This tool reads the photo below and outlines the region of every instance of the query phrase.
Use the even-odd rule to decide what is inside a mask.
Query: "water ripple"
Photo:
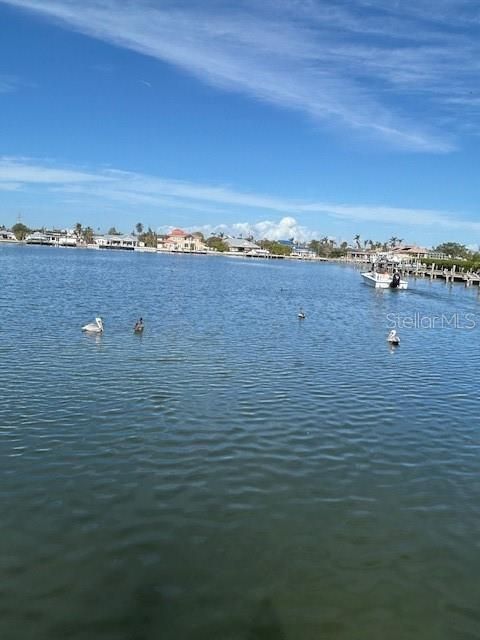
[[[235,640],[268,637],[301,640],[375,638],[479,638],[477,604],[480,434],[477,421],[479,402],[475,382],[479,367],[478,331],[447,328],[401,330],[402,345],[392,352],[386,343],[389,314],[404,316],[479,313],[477,291],[417,280],[406,293],[376,292],[362,285],[357,271],[341,266],[186,257],[0,247],[0,263],[5,284],[1,294],[0,367],[4,400],[0,404],[2,581],[0,604],[0,637],[15,640],[174,638]],[[100,337],[83,336],[79,328],[99,313],[105,318],[106,333]],[[143,336],[133,336],[132,323],[141,314],[147,323]],[[10,333],[4,329],[18,316],[24,320]],[[301,305],[308,318],[299,323],[296,314]]]

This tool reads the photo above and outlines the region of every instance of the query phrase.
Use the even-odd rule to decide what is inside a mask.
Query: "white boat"
[[[390,288],[394,288],[402,290],[406,290],[408,287],[408,281],[402,280],[398,274],[393,275],[386,273],[380,273],[373,271],[369,272],[365,272],[361,274],[364,280],[365,284],[377,288],[385,289]]]
[[[4,229],[0,230],[0,242],[6,242],[17,243],[19,242],[14,233],[13,232]]]
[[[49,245],[50,241],[45,233],[36,231],[31,234],[27,235],[25,239],[26,244],[39,245]]]

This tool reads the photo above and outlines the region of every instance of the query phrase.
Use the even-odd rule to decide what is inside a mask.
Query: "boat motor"
[[[393,275],[392,282],[391,280],[390,287],[393,288],[397,288],[400,284],[400,274],[397,272],[396,271]]]

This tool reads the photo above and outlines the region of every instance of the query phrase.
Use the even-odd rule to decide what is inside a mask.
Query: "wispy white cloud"
[[[11,181],[18,183],[29,184],[33,183],[42,184],[72,184],[74,183],[104,181],[108,179],[108,176],[89,173],[77,170],[73,170],[62,168],[56,168],[47,164],[31,164],[28,159],[22,158],[2,157],[0,160],[0,183],[5,183]]]
[[[17,183],[1,182],[0,180],[0,191],[16,191],[20,190],[22,186],[21,183]]]
[[[479,11],[471,0],[429,0],[394,2],[383,0],[352,0],[348,3],[329,0],[266,0],[261,3],[250,0],[240,0],[234,5],[223,0],[214,3],[166,1],[160,4],[139,0],[126,3],[119,0],[0,0],[16,7],[36,12],[80,32],[181,67],[205,82],[225,90],[244,93],[256,99],[306,114],[318,124],[352,131],[362,136],[380,140],[394,147],[417,151],[444,152],[454,149],[453,139],[463,115],[458,110],[478,84],[480,65]],[[478,129],[478,116],[470,110],[464,111]],[[444,121],[448,115],[451,123],[449,134],[445,130]]]
[[[10,93],[16,91],[21,83],[20,83],[19,79],[13,76],[5,75],[0,75],[0,93]]]
[[[76,170],[72,167],[64,168],[27,159],[9,158],[0,158],[0,188],[20,190],[34,195],[38,203],[51,199],[53,194],[64,195],[69,200],[73,195],[77,203],[85,202],[85,210],[94,203],[97,209],[115,203],[124,211],[136,216],[144,211],[147,205],[151,211],[156,211],[159,219],[164,218],[165,211],[174,210],[176,217],[188,212],[190,220],[192,211],[198,213],[198,225],[206,224],[212,219],[248,218],[262,222],[241,222],[234,228],[240,233],[251,231],[256,235],[274,234],[269,237],[308,237],[308,230],[297,222],[298,218],[311,221],[309,228],[320,228],[325,221],[370,222],[379,225],[389,225],[415,228],[420,226],[432,228],[457,229],[476,233],[480,232],[480,222],[473,221],[457,212],[402,207],[377,204],[339,203],[286,198],[273,195],[241,191],[225,186],[206,185],[111,169],[93,170]]]

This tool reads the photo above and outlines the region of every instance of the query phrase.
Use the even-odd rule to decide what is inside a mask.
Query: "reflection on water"
[[[0,404],[1,480],[0,637],[10,640],[102,639],[285,640],[417,638],[441,640],[479,637],[478,595],[480,491],[478,413],[479,328],[400,329],[401,345],[392,349],[387,342],[389,313],[400,316],[479,313],[478,290],[413,279],[407,292],[377,292],[362,284],[358,271],[335,265],[233,260],[221,257],[122,254],[27,247],[0,247],[1,289],[0,364],[3,400]],[[106,322],[103,336],[83,335],[80,327],[99,314]],[[143,336],[131,328],[140,315],[147,320]],[[300,307],[308,317],[298,321]]]

